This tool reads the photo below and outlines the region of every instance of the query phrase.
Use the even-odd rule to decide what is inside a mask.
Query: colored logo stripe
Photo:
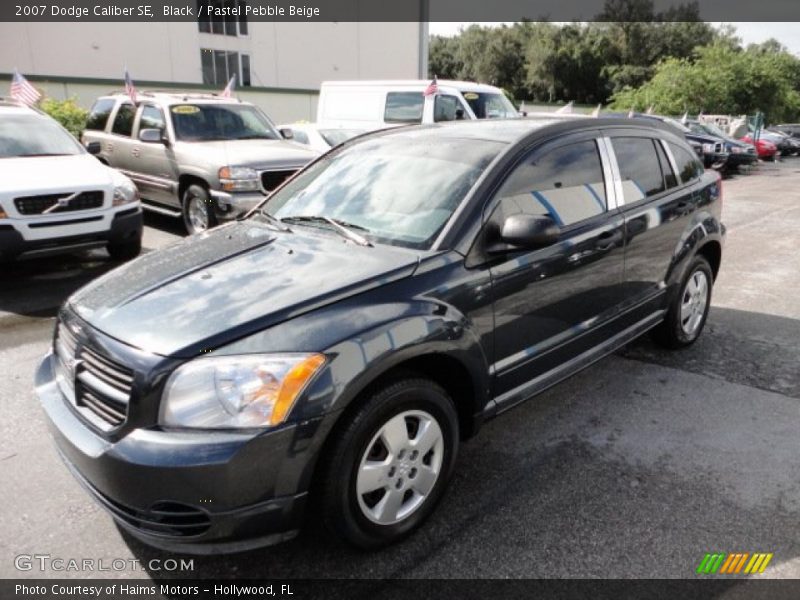
[[[696,571],[697,574],[746,574],[763,573],[773,556],[773,553],[734,553],[729,554],[723,553],[706,553]]]

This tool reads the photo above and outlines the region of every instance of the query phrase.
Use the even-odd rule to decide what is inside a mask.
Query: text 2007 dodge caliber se
[[[717,174],[706,173],[687,143],[660,123],[635,119],[555,119],[462,123],[384,131],[353,140],[312,163],[248,217],[142,257],[98,279],[72,296],[60,311],[52,349],[37,371],[36,388],[63,460],[87,490],[128,531],[151,545],[187,552],[237,551],[290,538],[313,511],[339,536],[360,547],[374,548],[396,541],[420,526],[441,497],[455,466],[459,443],[477,432],[482,422],[529,398],[652,328],[658,341],[675,348],[693,343],[703,330],[722,253],[721,186]]]

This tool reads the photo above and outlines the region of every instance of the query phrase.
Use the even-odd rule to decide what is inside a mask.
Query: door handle
[[[605,232],[598,237],[596,243],[596,248],[600,250],[606,250],[610,249],[623,241],[623,232],[619,229],[616,230]]]

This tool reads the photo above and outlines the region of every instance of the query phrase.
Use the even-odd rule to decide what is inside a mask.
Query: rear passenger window
[[[596,144],[593,140],[568,145],[534,155],[515,168],[498,192],[501,199],[502,212],[505,216],[520,213],[550,216],[559,226],[566,226],[603,213],[607,208],[603,170]]]
[[[125,136],[130,136],[132,132],[135,110],[133,105],[127,103],[120,106],[116,114],[112,127],[112,133]]]
[[[657,194],[665,190],[664,180],[656,151],[654,140],[648,138],[614,137],[612,142],[622,180],[624,203],[628,204],[636,202]]]
[[[95,102],[89,113],[85,127],[86,130],[93,130],[102,131],[106,128],[107,121],[116,101],[112,99],[100,99]]]
[[[678,183],[677,178],[667,157],[661,142],[656,140],[655,145],[664,179],[666,189],[677,187]]]
[[[391,122],[417,123],[421,122],[423,113],[423,96],[422,92],[387,92],[384,122]]]
[[[696,178],[703,172],[703,168],[697,158],[691,154],[685,149],[673,143],[668,144],[675,160],[681,182],[685,184]]]

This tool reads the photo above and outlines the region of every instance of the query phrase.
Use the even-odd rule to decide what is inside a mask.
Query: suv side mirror
[[[153,128],[147,128],[145,129],[141,129],[138,136],[140,141],[147,143],[163,143],[165,139],[161,130]]]
[[[560,234],[560,228],[550,217],[546,216],[523,214],[515,214],[507,217],[503,223],[500,233],[501,241],[515,247],[529,248],[542,247],[556,242]]]
[[[101,143],[98,141],[88,142],[85,147],[88,153],[93,155],[97,155],[101,153],[102,149]]]
[[[293,140],[294,138],[293,130],[290,128],[281,128],[279,131],[282,137],[287,140]]]

